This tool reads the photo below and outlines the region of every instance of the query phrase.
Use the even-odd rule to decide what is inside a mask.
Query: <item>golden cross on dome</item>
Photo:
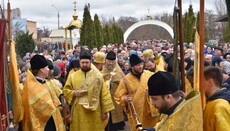
[[[76,9],[76,4],[77,4],[76,0],[73,1],[74,9],[75,11]]]

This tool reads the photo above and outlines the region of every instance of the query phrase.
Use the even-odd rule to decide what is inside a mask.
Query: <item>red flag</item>
[[[1,104],[0,113],[0,130],[2,131],[6,131],[7,123],[7,107],[6,100],[5,83],[4,70],[5,54],[5,40],[4,42],[6,27],[6,20],[4,19],[0,19],[0,65],[3,65],[0,68],[0,106]]]

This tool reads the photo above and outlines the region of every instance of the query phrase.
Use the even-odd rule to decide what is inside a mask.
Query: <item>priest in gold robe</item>
[[[159,71],[165,71],[164,66],[165,68],[165,62],[163,56],[155,56],[153,51],[152,49],[148,49],[143,52],[143,57],[145,61],[145,66],[146,66],[149,71],[150,69],[150,71],[155,73]]]
[[[115,100],[123,109],[127,115],[130,126],[131,131],[136,131],[137,120],[136,122],[135,117],[133,110],[133,109],[129,106],[131,102],[132,100],[136,111],[138,115],[139,121],[142,123],[143,127],[154,127],[157,122],[158,122],[159,116],[158,110],[151,105],[151,101],[149,97],[148,95],[147,97],[147,81],[148,79],[153,73],[149,71],[143,70],[143,62],[137,55],[133,54],[130,56],[131,72],[128,74],[121,80],[119,85],[116,91],[114,96]]]
[[[47,62],[44,56],[38,55],[34,55],[36,56],[33,56],[30,62],[31,66],[31,72],[29,69],[27,76],[27,77],[22,93],[22,99],[24,111],[24,116],[22,122],[22,129],[25,131],[64,131],[64,126],[63,121],[59,108],[58,108],[61,104],[54,91],[50,89],[45,79],[48,76],[49,70]]]
[[[103,66],[105,62],[105,58],[106,56],[104,52],[96,52],[93,56],[93,65],[99,70],[97,71],[102,71]]]
[[[105,64],[102,69],[101,74],[102,72],[104,80],[106,83],[108,88],[109,88],[112,98],[113,101],[115,106],[115,110],[113,110],[110,112],[110,116],[108,124],[106,128],[106,130],[110,131],[113,130],[124,130],[124,126],[125,126],[123,110],[115,101],[113,97],[116,91],[121,79],[125,76],[119,65],[117,64],[116,59],[116,54],[112,51],[111,51],[107,53],[106,57]]]
[[[223,74],[221,70],[217,67],[207,67],[204,72],[205,81],[204,82],[205,85],[204,86],[205,93],[207,97],[207,103],[204,112],[204,131],[226,131],[230,129],[230,90],[226,88],[221,88],[221,87],[223,80]]]
[[[159,111],[161,114],[160,120],[153,129],[157,131],[195,131],[193,130],[199,131],[203,131],[203,121],[202,117],[203,117],[201,104],[200,93],[197,91],[193,91],[191,92],[184,98],[182,94],[178,89],[175,78],[171,73],[159,71],[150,77],[148,81],[148,91],[150,98],[151,96],[152,103]]]
[[[94,69],[92,68],[91,70],[91,55],[89,51],[85,50],[83,50],[80,54],[80,67],[81,69],[74,73],[69,76],[64,87],[63,92],[68,102],[72,106],[71,110],[72,120],[70,124],[70,131],[104,131],[104,127],[103,120],[104,122],[107,118],[107,113],[115,108],[114,107],[109,91],[106,86],[101,73]]]

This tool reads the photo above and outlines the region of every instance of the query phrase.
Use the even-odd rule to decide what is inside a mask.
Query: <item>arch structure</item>
[[[125,43],[127,39],[131,32],[137,28],[144,25],[156,25],[161,27],[167,30],[172,38],[174,38],[174,32],[172,28],[167,24],[161,21],[157,20],[144,20],[142,21],[138,21],[140,22],[135,23],[126,30],[123,36],[124,36],[123,39],[124,37],[124,41]]]

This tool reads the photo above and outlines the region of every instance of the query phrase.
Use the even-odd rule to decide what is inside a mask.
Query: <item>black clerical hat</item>
[[[142,61],[139,56],[138,56],[134,54],[133,53],[130,57],[130,61],[129,59],[130,63],[131,67],[132,67],[140,63],[142,63]]]
[[[82,50],[80,53],[80,59],[90,59],[91,61],[91,54],[89,50]]]
[[[177,91],[178,89],[177,87],[175,78],[171,73],[167,72],[158,71],[158,72],[154,74],[149,78],[148,83],[148,92],[150,96],[155,96],[160,95],[171,94]]]
[[[107,53],[106,58],[106,59],[111,60],[116,60],[116,54],[112,51],[111,51]]]
[[[47,66],[48,66],[47,60],[46,60],[44,56],[40,55],[36,55],[32,57],[30,61],[32,71],[33,70],[38,70]]]

